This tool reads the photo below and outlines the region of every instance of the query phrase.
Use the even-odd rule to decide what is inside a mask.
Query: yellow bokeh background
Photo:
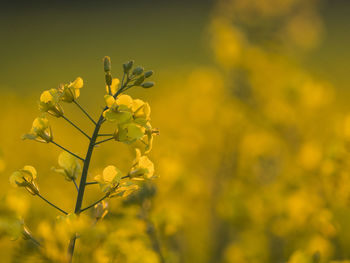
[[[77,244],[74,262],[204,262],[244,263],[273,262],[305,263],[328,262],[348,262],[350,255],[348,247],[350,240],[350,115],[348,106],[347,73],[349,52],[346,45],[350,41],[341,34],[350,24],[343,8],[349,8],[348,4],[328,1],[273,0],[218,0],[211,3],[194,1],[187,4],[159,3],[112,6],[87,2],[86,6],[22,9],[10,16],[12,11],[1,19],[14,25],[1,24],[8,52],[2,56],[0,82],[1,99],[0,110],[0,176],[1,180],[0,253],[3,262],[64,262],[71,228],[80,229],[84,234]],[[20,140],[21,135],[29,131],[33,119],[38,116],[37,102],[41,91],[71,81],[80,76],[85,80],[79,101],[95,119],[104,105],[104,78],[102,59],[105,54],[111,56],[113,76],[121,78],[122,63],[129,59],[155,71],[153,89],[136,88],[127,93],[150,103],[152,111],[152,125],[160,130],[160,136],[156,136],[151,156],[158,178],[146,183],[139,192],[126,199],[111,198],[108,202],[108,213],[102,221],[92,227],[87,224],[89,213],[66,223],[56,219],[58,212],[22,189],[11,188],[8,179],[12,172],[26,165],[33,165],[38,171],[38,184],[43,195],[67,211],[73,211],[76,197],[74,185],[53,172],[60,150],[53,145]],[[126,174],[134,157],[134,147],[115,142],[108,142],[95,149],[88,176],[90,181],[108,165],[115,165]],[[50,118],[55,141],[84,157],[89,142],[80,133],[61,119]],[[22,218],[30,231],[48,246],[42,258],[33,244],[20,238],[14,242],[7,234],[12,221]],[[91,124],[74,105],[64,104],[66,115],[90,135],[93,130]],[[100,197],[98,186],[88,186],[83,204],[88,204]],[[105,125],[104,132],[113,131],[113,125]]]

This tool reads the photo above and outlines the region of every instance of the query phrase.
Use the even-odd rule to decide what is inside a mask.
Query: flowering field
[[[350,116],[347,74],[349,53],[343,32],[349,25],[347,14],[348,4],[329,1],[275,0],[218,0],[211,3],[191,1],[187,4],[136,3],[118,7],[87,2],[85,9],[76,4],[68,11],[63,11],[63,6],[15,9],[8,7],[6,15],[2,16],[1,30],[8,41],[0,68],[1,119],[0,140],[0,238],[0,255],[3,262],[185,263],[189,262],[258,263],[262,262],[291,263],[350,263]]]

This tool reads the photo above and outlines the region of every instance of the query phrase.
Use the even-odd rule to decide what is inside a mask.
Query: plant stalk
[[[103,124],[104,120],[103,112],[108,109],[107,105],[103,110],[97,122],[94,130],[90,140],[83,167],[82,174],[80,181],[77,199],[74,213],[78,215],[81,211],[82,204],[83,200],[87,177],[92,154],[94,149],[95,144],[102,124]],[[74,253],[76,239],[76,235],[74,235],[71,239],[69,244],[68,251],[68,262],[72,262],[73,257]],[[114,95],[115,98],[122,92],[125,87],[123,84],[120,89]]]
[[[49,201],[41,195],[38,193],[36,195],[50,205],[66,215],[69,214],[63,210]]]

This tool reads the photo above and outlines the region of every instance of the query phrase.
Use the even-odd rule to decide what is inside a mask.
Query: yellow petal
[[[46,103],[47,103],[53,100],[53,95],[52,97],[51,93],[47,90],[43,92],[40,97],[40,101]]]
[[[32,179],[36,179],[37,173],[36,169],[32,166],[28,165],[25,165],[27,166],[24,166],[23,170],[27,171],[32,175]]]
[[[83,86],[83,79],[81,77],[77,77],[74,81],[69,84],[69,87],[73,87],[75,89],[81,89]]]
[[[117,103],[117,105],[124,105],[128,107],[129,108],[133,107],[132,106],[133,100],[129,95],[122,94],[124,95],[119,96],[116,101]]]
[[[111,89],[111,93],[114,94],[117,92],[120,82],[121,81],[117,78],[113,78],[112,80]],[[106,84],[106,90],[107,94],[109,92],[108,87]]]
[[[104,181],[108,182],[112,182],[115,177],[118,173],[118,171],[116,167],[112,165],[108,166],[103,170],[103,177]]]
[[[106,104],[109,108],[113,106],[115,102],[115,100],[113,96],[109,95],[105,95],[104,97]]]

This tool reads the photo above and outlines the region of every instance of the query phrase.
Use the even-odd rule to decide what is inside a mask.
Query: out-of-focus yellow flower
[[[304,252],[300,250],[298,250],[293,253],[288,261],[288,263],[312,263],[312,258]]]
[[[333,250],[333,248],[329,241],[320,235],[316,235],[310,239],[307,249],[307,252],[312,255],[315,253],[320,253],[322,260],[324,261],[328,259],[329,259],[332,254]]]
[[[104,200],[101,202],[100,202],[94,206],[93,210],[93,214],[97,221],[98,220],[102,219],[107,215],[108,211],[108,203]]]
[[[312,143],[307,143],[302,146],[302,147],[299,154],[300,165],[301,163],[302,167],[308,170],[316,169],[320,162],[322,157],[322,153],[318,146],[316,144]]]

